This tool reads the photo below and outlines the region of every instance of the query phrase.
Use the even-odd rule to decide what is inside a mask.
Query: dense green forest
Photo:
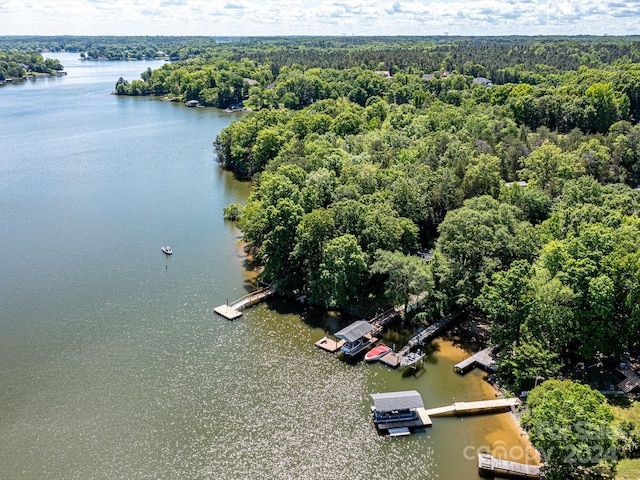
[[[255,183],[247,205],[227,208],[227,217],[237,218],[256,261],[264,266],[262,280],[275,284],[283,295],[304,296],[310,303],[332,308],[361,309],[367,306],[406,303],[411,295],[426,291],[430,294],[421,318],[433,318],[456,309],[481,314],[492,322],[492,344],[505,351],[503,377],[517,388],[529,387],[531,369],[558,373],[564,364],[599,357],[614,357],[639,348],[640,314],[636,305],[640,287],[638,206],[640,194],[634,187],[640,182],[640,69],[637,39],[487,37],[482,39],[271,39],[223,43],[195,58],[143,72],[140,80],[118,80],[117,94],[155,94],[217,106],[244,105],[257,110],[223,130],[214,144],[223,165]],[[415,252],[430,248],[434,254],[429,264],[419,259]]]
[[[333,308],[407,304],[411,295],[427,291],[427,300],[413,322],[458,310],[490,321],[491,345],[500,353],[498,378],[516,392],[533,388],[538,378],[581,377],[586,364],[615,363],[638,351],[640,339],[640,183],[639,68],[636,44],[562,43],[488,46],[456,43],[426,67],[418,62],[397,69],[381,62],[343,68],[283,64],[274,75],[272,66],[247,59],[218,64],[212,71],[230,71],[259,82],[241,87],[244,103],[258,110],[226,128],[214,142],[218,156],[223,165],[254,182],[247,205],[228,207],[227,218],[237,218],[256,261],[264,267],[261,276],[286,295],[302,296],[311,303]],[[530,428],[535,446],[544,450],[547,478],[613,478],[617,458],[640,455],[640,426],[614,420],[602,395],[569,383],[543,383],[545,390],[535,389],[525,427]],[[416,253],[426,248],[434,254],[428,262]]]
[[[225,208],[226,218],[238,221],[254,261],[261,267],[261,280],[275,285],[281,295],[305,299],[309,304],[367,314],[395,305],[407,305],[414,294],[427,293],[421,308],[406,317],[417,326],[454,311],[481,318],[490,324],[491,344],[499,354],[498,378],[516,392],[533,388],[538,378],[572,377],[578,365],[616,363],[640,351],[640,37],[586,37],[361,37],[221,38],[197,37],[33,37],[0,37],[0,52],[12,47],[13,56],[39,50],[81,52],[87,58],[128,59],[166,56],[172,60],[158,69],[142,72],[140,79],[119,79],[114,88],[118,95],[152,95],[221,108],[242,106],[254,110],[224,129],[213,144],[221,164],[253,183],[248,203]],[[568,382],[546,382],[532,392],[531,410],[525,421],[538,448],[561,448],[550,458],[549,478],[612,478],[616,458],[567,465],[565,448],[595,448],[579,434],[570,439],[549,436],[548,421],[600,423],[607,432],[595,439],[595,447],[611,447],[624,456],[640,455],[640,428],[634,424],[613,425],[602,396]]]

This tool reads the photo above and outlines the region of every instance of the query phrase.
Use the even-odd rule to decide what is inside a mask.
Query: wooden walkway
[[[406,356],[415,346],[421,345],[430,341],[434,338],[447,326],[456,318],[456,315],[450,315],[431,325],[413,337],[409,341],[397,354],[401,356]]]
[[[503,412],[508,411],[520,404],[520,400],[516,398],[501,399],[467,402],[454,402],[450,405],[426,410],[427,415],[430,417],[457,416],[493,413]]]
[[[451,316],[445,317],[416,335],[410,339],[408,343],[398,352],[390,352],[379,360],[379,362],[393,368],[398,368],[402,360],[414,347],[421,345],[430,341],[442,331],[450,322],[457,317],[453,315]]]
[[[535,479],[541,479],[540,466],[525,464],[503,460],[496,458],[487,453],[480,453],[478,456],[478,468],[479,472],[482,477],[488,477],[492,478],[496,476],[503,478],[512,478]]]
[[[373,326],[375,331],[381,331],[387,324],[400,317],[402,307],[398,307],[389,309],[368,321]]]
[[[241,310],[254,305],[274,295],[276,291],[274,286],[269,287],[252,292],[229,304],[222,305],[214,309],[215,313],[229,320],[233,320],[241,316],[242,314]]]
[[[454,366],[454,371],[463,375],[474,368],[478,367],[487,372],[495,372],[495,362],[496,360],[491,348],[487,348],[480,351],[455,365]]]

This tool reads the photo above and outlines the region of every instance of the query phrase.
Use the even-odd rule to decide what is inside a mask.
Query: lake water
[[[485,446],[512,459],[527,448],[509,415],[435,419],[433,427],[410,437],[391,439],[378,436],[369,419],[370,393],[417,389],[428,408],[465,400],[493,399],[494,393],[477,371],[460,378],[451,368],[466,352],[442,340],[422,372],[406,377],[381,365],[347,364],[314,348],[313,342],[347,322],[340,317],[302,311],[293,303],[278,301],[248,309],[242,318],[232,323],[215,316],[213,308],[252,289],[253,276],[245,270],[238,230],[222,219],[222,207],[246,199],[250,187],[218,168],[211,145],[216,134],[237,116],[214,109],[193,109],[151,98],[120,98],[110,94],[119,76],[133,81],[147,67],[157,68],[163,62],[80,62],[75,54],[56,54],[69,74],[65,77],[31,80],[0,87],[0,237],[4,250],[0,270],[0,479],[322,479],[330,477],[360,479],[416,478],[477,479],[475,453]],[[170,243],[175,253],[167,258],[159,248]]]

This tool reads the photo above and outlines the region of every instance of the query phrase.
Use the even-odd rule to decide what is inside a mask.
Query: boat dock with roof
[[[512,398],[466,402],[454,402],[450,405],[429,409],[425,409],[420,393],[414,390],[406,391],[370,394],[374,402],[372,408],[373,422],[379,430],[388,430],[390,435],[407,435],[414,429],[432,426],[432,418],[440,417],[474,415],[506,412],[521,404],[518,398]]]
[[[354,322],[333,335],[344,342],[340,349],[344,354],[350,357],[356,356],[364,351],[368,347],[372,345],[377,341],[380,330],[375,328],[372,324],[363,320]]]
[[[423,400],[419,392],[412,390],[407,391],[380,393],[370,395],[374,402],[372,409],[373,422],[379,430],[388,431],[389,435],[394,436],[399,436],[411,434],[411,429],[422,428],[433,425],[424,408]]]

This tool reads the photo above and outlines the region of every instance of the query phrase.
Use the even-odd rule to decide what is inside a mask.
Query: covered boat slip
[[[414,390],[408,391],[392,392],[372,394],[370,395],[374,402],[374,407],[377,412],[391,412],[397,410],[409,410],[421,407],[424,408],[424,404],[420,393]]]
[[[335,337],[342,340],[345,342],[341,349],[347,356],[354,356],[363,351],[369,346],[376,342],[377,339],[374,335],[376,332],[375,328],[367,321],[362,320],[355,322],[341,330],[335,333]]]
[[[370,395],[374,402],[372,407],[373,421],[380,430],[388,430],[390,434],[396,435],[405,434],[407,428],[419,428],[433,425],[424,408],[424,404],[420,394],[416,390],[410,391],[393,392],[374,394]]]
[[[393,430],[400,428],[419,428],[432,426],[432,417],[459,416],[506,412],[519,405],[520,401],[516,398],[509,398],[468,402],[455,402],[451,405],[435,408],[425,409],[422,398],[419,392],[413,390],[407,391],[370,394],[374,402],[372,407],[373,421],[379,430],[386,430],[397,435],[407,434],[404,430]]]

